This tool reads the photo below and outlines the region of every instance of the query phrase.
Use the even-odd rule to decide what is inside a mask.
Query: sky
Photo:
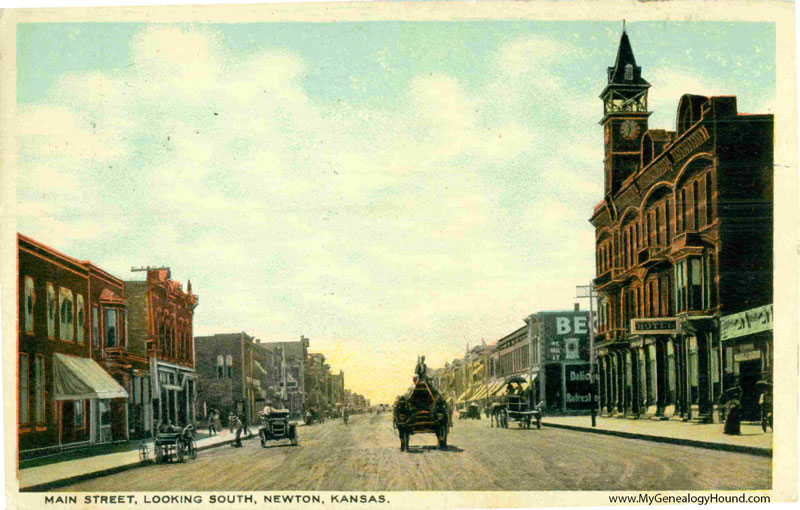
[[[266,342],[310,338],[310,350],[325,354],[334,372],[345,371],[345,386],[378,402],[389,402],[409,386],[418,353],[432,369],[463,354],[468,345],[493,342],[523,325],[523,318],[540,310],[572,309],[576,285],[587,284],[594,274],[593,229],[587,220],[603,191],[602,103],[598,97],[615,57],[622,26],[619,22],[491,21],[425,22],[371,21],[340,23],[169,24],[107,23],[22,24],[17,31],[18,172],[16,214],[17,230],[75,258],[88,259],[122,279],[142,279],[130,266],[168,265],[177,281],[190,281],[201,302],[195,312],[195,335],[244,331]],[[737,95],[740,112],[772,112],[775,99],[775,31],[772,23],[628,22],[627,27],[637,62],[650,84],[650,128],[674,129],[676,104],[683,93]]]

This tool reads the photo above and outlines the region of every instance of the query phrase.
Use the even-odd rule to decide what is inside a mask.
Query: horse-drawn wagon
[[[197,447],[194,435],[194,425],[188,424],[182,429],[169,425],[162,428],[158,431],[153,441],[153,452],[155,463],[171,462],[173,459],[178,462],[184,462],[186,458],[192,459],[196,459],[197,455]],[[148,441],[142,441],[139,446],[139,457],[142,462],[148,461],[150,456],[150,447]]]
[[[523,390],[523,386],[526,382],[522,377],[515,377],[506,381],[506,394],[501,397],[499,401],[494,404],[491,409],[491,417],[490,426],[496,425],[501,428],[508,428],[509,421],[513,421],[517,422],[519,427],[524,428],[530,428],[531,424],[535,422],[537,429],[541,428],[541,422],[543,401],[531,407],[530,400],[530,388]]]

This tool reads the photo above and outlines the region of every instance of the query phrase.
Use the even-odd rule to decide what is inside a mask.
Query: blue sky
[[[467,343],[490,342],[522,326],[522,318],[537,310],[571,307],[576,286],[593,276],[593,232],[587,220],[602,191],[601,101],[606,67],[614,63],[621,27],[617,22],[540,21],[372,22],[334,23],[174,24],[96,23],[27,24],[18,26],[18,230],[73,256],[91,260],[120,277],[131,278],[130,265],[166,264],[180,281],[190,279],[201,300],[195,319],[195,334],[244,330],[266,341],[310,336],[313,349],[328,355],[334,368],[344,368],[349,387],[385,401],[406,387],[417,354],[426,354],[432,368],[462,353]],[[650,84],[651,128],[672,128],[680,94],[738,94],[740,112],[773,111],[775,30],[769,23],[639,22],[626,25],[638,63]]]

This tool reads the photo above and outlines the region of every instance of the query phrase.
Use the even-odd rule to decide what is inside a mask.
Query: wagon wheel
[[[164,447],[156,442],[154,449],[155,459],[156,464],[157,463],[162,463],[164,460]]]
[[[177,462],[184,462],[185,453],[186,445],[182,438],[178,437],[175,441],[175,457]]]
[[[197,458],[197,446],[196,441],[193,437],[190,441],[189,446],[189,458],[193,460]]]

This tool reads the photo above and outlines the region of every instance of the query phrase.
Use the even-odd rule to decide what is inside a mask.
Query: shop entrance
[[[545,396],[547,409],[552,412],[562,412],[563,397],[562,392],[562,364],[549,364],[545,366]]]
[[[758,404],[759,397],[758,388],[756,384],[762,376],[761,365],[761,360],[758,359],[739,362],[739,383],[742,390],[742,396],[741,400],[743,421],[756,421],[760,419],[760,410]]]

